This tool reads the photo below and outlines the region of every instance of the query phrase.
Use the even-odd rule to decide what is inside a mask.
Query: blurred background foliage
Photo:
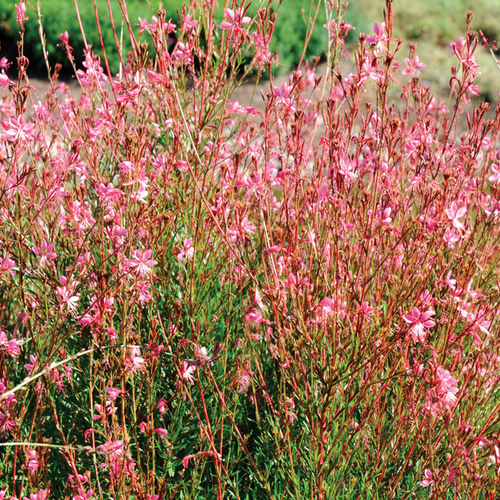
[[[465,16],[468,10],[474,10],[473,29],[482,31],[494,39],[500,38],[500,3],[488,0],[395,0],[393,6],[395,14],[395,36],[405,40],[398,58],[403,65],[408,54],[410,41],[417,42],[417,54],[427,67],[421,72],[424,82],[443,92],[447,90],[452,65],[456,64],[456,60],[450,56],[449,44],[465,34]],[[273,4],[278,13],[278,19],[271,45],[271,50],[280,54],[281,71],[288,71],[300,60],[311,8],[311,0],[283,0],[280,7],[275,0]],[[70,35],[70,41],[79,67],[83,50],[83,42],[78,25],[73,0],[40,0],[42,19],[51,66],[58,62],[63,63],[63,76],[71,77],[72,71],[62,50],[58,45],[61,32],[67,30]],[[353,48],[361,32],[372,33],[374,22],[382,22],[385,0],[350,0],[345,20],[356,28],[350,34],[348,40]],[[18,28],[15,21],[15,0],[0,0],[0,55],[14,61],[17,54]],[[26,24],[26,54],[30,58],[31,75],[45,76],[47,72],[42,55],[36,10],[36,0],[31,0],[27,2],[29,20]],[[167,11],[167,17],[177,22],[177,12],[182,10],[182,0],[128,0],[127,5],[131,23],[138,34],[138,17],[150,20],[161,5]],[[485,48],[477,52],[477,62],[482,66],[482,72],[477,83],[482,91],[482,97],[490,101],[496,101],[498,97],[497,79],[500,74],[494,59]],[[118,72],[119,61],[110,22],[106,0],[97,0],[97,6],[112,72]],[[96,27],[93,0],[80,1],[79,7],[88,42],[99,52],[100,44]],[[308,47],[307,57],[314,55],[325,56],[328,35],[323,27],[325,21],[324,8],[321,4],[319,16]],[[118,33],[122,31],[122,16],[117,0],[111,0],[111,6]],[[219,0],[217,19],[223,19],[223,1]],[[254,14],[261,3],[255,0],[251,3],[250,12]],[[126,50],[130,47],[124,30],[123,45]]]

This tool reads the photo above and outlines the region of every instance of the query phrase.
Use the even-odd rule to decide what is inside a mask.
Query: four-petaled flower
[[[386,36],[385,31],[386,26],[385,22],[381,22],[380,26],[375,22],[374,27],[375,36],[366,36],[366,42],[371,44],[375,44],[375,52],[377,53],[381,50],[383,46],[383,42],[388,40],[387,34]]]
[[[228,21],[223,21],[219,26],[220,29],[229,29],[234,26],[239,27],[248,24],[251,20],[251,18],[247,16],[243,16],[243,8],[235,12],[231,9],[227,8],[225,11]]]
[[[419,62],[419,56],[414,56],[413,60],[409,58],[405,58],[406,67],[402,72],[403,75],[419,75],[420,73],[419,69],[420,70],[424,68],[425,64]]]
[[[467,210],[466,206],[458,207],[457,202],[453,201],[450,208],[446,209],[446,214],[449,218],[455,228],[462,232],[465,231],[465,227],[458,219],[462,218],[466,214]]]
[[[410,335],[415,342],[422,342],[425,338],[426,329],[436,325],[435,321],[428,319],[435,314],[435,311],[431,308],[426,311],[421,313],[417,307],[414,307],[411,314],[407,314],[403,315],[403,319],[409,324],[413,325],[410,331]]]
[[[194,375],[193,375],[196,369],[196,366],[192,365],[186,361],[184,361],[182,366],[181,375],[183,379],[190,383],[194,383]]]
[[[48,259],[57,259],[57,254],[53,251],[56,245],[53,243],[48,244],[46,240],[43,240],[41,247],[36,247],[36,246],[32,248],[33,252],[41,257],[40,262],[40,266],[44,266],[48,261]]]
[[[142,277],[144,276],[148,276],[152,273],[151,267],[159,263],[155,260],[151,258],[153,252],[149,249],[143,252],[136,250],[133,258],[127,261],[128,267],[133,268],[136,274]]]
[[[17,119],[13,117],[7,120],[7,119],[2,120],[1,124],[5,130],[5,134],[13,141],[20,140],[24,142],[29,138],[34,136],[34,123],[25,123],[24,116],[20,115]]]

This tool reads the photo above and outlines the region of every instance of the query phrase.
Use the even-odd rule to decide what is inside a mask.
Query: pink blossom
[[[435,389],[438,396],[446,407],[447,406],[456,404],[457,398],[455,395],[459,390],[456,386],[457,380],[453,377],[449,371],[444,369],[440,365],[436,372],[436,379],[435,383],[437,384]]]
[[[220,29],[229,29],[233,27],[233,26],[238,28],[241,26],[248,24],[251,20],[251,18],[247,16],[242,17],[243,15],[243,9],[240,9],[235,12],[231,9],[227,8],[225,11],[226,16],[228,20],[221,23],[219,26]]]
[[[414,307],[411,314],[407,314],[403,315],[403,319],[409,324],[414,325],[410,331],[412,338],[415,342],[417,341],[422,342],[425,338],[426,329],[434,326],[437,324],[435,322],[429,319],[431,316],[435,315],[435,311],[431,308],[426,311],[421,313],[417,307]]]
[[[374,309],[370,304],[369,302],[365,301],[364,301],[361,306],[360,309],[363,316],[366,317],[370,315],[371,315],[374,310]]]
[[[184,469],[187,468],[190,459],[194,458],[196,456],[200,456],[207,455],[215,456],[217,460],[222,461],[222,457],[221,456],[217,451],[215,455],[213,454],[215,453],[212,450],[204,452],[199,452],[194,454],[190,454],[185,457],[184,458],[182,462]]]
[[[7,336],[6,331],[0,328],[0,352],[4,352],[8,354],[14,358],[20,354],[20,342],[14,339],[7,340]]]
[[[455,228],[451,228],[447,230],[446,230],[444,234],[443,239],[449,248],[453,249],[455,246],[460,240],[460,236],[456,233]]]
[[[69,285],[66,277],[62,276],[60,278],[61,282],[64,286],[60,287],[56,287],[56,292],[58,296],[62,299],[59,305],[61,309],[65,306],[72,312],[76,312],[78,304],[80,298],[80,294],[74,292],[75,287],[78,285],[78,282],[74,282]]]
[[[127,261],[128,267],[134,269],[135,273],[141,277],[145,276],[149,276],[152,272],[151,267],[159,263],[155,260],[151,258],[152,254],[152,250],[148,249],[143,252],[136,250],[133,254],[133,258]]]
[[[145,19],[140,18],[142,17],[138,17],[138,22],[139,20],[138,26],[139,24],[139,31],[141,35],[144,31],[148,31],[149,34],[150,30],[155,28],[157,26],[153,24],[149,24],[149,22]]]
[[[36,366],[37,358],[36,356],[30,354],[29,358],[30,360],[30,362],[24,365],[24,367],[28,372],[32,372],[35,366]]]
[[[424,474],[424,478],[419,484],[423,487],[427,487],[431,486],[432,487],[435,483],[432,472],[428,469],[425,469]],[[436,476],[438,472],[436,469]]]
[[[110,440],[105,443],[101,445],[96,448],[97,453],[104,453],[111,456],[116,457],[125,454],[124,446],[124,442],[122,440],[118,440],[114,441]]]
[[[196,369],[196,366],[189,364],[187,361],[183,361],[183,365],[181,371],[181,375],[184,380],[190,383],[194,383],[194,375],[193,375]]]
[[[490,455],[489,457],[492,462],[497,465],[500,465],[500,448],[496,445],[494,445],[494,455]],[[499,469],[499,474],[500,472],[500,467]]]
[[[67,56],[70,61],[73,61],[74,58],[72,52],[73,48],[69,45],[69,36],[68,31],[65,31],[65,32],[61,34],[59,38],[61,41]]]
[[[458,207],[457,202],[453,201],[450,208],[446,209],[446,214],[449,218],[455,228],[462,232],[466,229],[463,224],[458,220],[466,214],[467,210],[466,206]]]
[[[38,493],[37,494],[31,493],[29,498],[23,496],[23,500],[46,500],[48,497],[50,491],[47,487],[47,489],[40,489]]]
[[[329,297],[322,299],[318,304],[318,306],[328,310],[334,311],[335,301],[331,298],[327,298]]]
[[[496,184],[500,182],[500,169],[498,165],[493,163],[491,166],[492,169],[494,173],[490,176],[489,175],[489,180],[492,182]]]
[[[271,324],[269,321],[264,318],[260,312],[256,309],[253,309],[247,313],[247,320],[258,325],[263,323],[267,324]]]
[[[36,450],[29,450],[25,453],[27,453],[28,459],[28,470],[32,471],[36,471],[38,468],[40,464]]]
[[[192,244],[192,238],[185,238],[183,243],[183,247],[180,251],[177,256],[178,259],[181,263],[186,257],[186,259],[190,259],[194,256],[195,249]]]
[[[125,391],[111,387],[107,387],[106,390],[110,399],[114,402],[118,397],[119,396],[123,394],[127,394],[126,391]]]
[[[249,369],[249,365],[250,364],[246,363],[243,368],[240,372],[238,379],[237,378],[238,392],[241,393],[246,392],[251,384],[251,380],[254,373],[254,372]]]
[[[144,367],[146,362],[143,357],[140,356],[140,349],[136,347],[135,347],[131,349],[131,353],[130,358],[127,359],[129,367],[132,373],[138,370],[140,370]]]
[[[92,420],[98,420],[102,419],[105,420],[105,417],[111,415],[116,412],[117,408],[115,405],[114,407],[112,402],[108,400],[103,404],[105,405],[97,404],[97,403],[94,405],[97,413],[96,414],[92,416]]]
[[[79,489],[79,493],[78,494],[74,496],[72,500],[91,500],[93,496],[93,491],[92,489],[88,490],[85,494],[85,491],[81,489]]]
[[[383,47],[383,43],[389,39],[385,33],[385,26],[386,28],[385,22],[381,22],[380,26],[375,22],[374,27],[375,36],[370,36],[372,35],[366,37],[366,42],[370,44],[374,44],[375,54],[378,56],[380,52]]]
[[[2,70],[2,73],[0,73],[0,87],[8,87],[14,84]]]
[[[425,66],[425,64],[419,62],[419,58],[420,57],[416,56],[412,60],[408,58],[405,58],[406,67],[402,72],[403,75],[418,75],[420,74],[419,70],[423,69]]]
[[[195,455],[194,454],[190,454],[186,456],[185,456],[183,460],[182,461],[183,468],[186,469],[188,465],[190,459],[195,457]]]
[[[28,20],[28,17],[26,17],[26,6],[25,2],[20,2],[19,5],[16,5],[16,22],[22,26],[24,25],[24,22]]]
[[[182,30],[185,31],[190,31],[195,28],[198,24],[198,20],[191,19],[191,14],[190,16],[189,14],[184,17],[183,21]]]
[[[161,415],[165,416],[167,409],[167,403],[165,399],[161,398],[157,403],[158,409]]]
[[[11,276],[15,276],[16,272],[14,268],[15,266],[15,262],[7,256],[4,256],[6,257],[0,258],[0,275],[1,275],[6,272],[10,274]]]
[[[43,266],[48,263],[48,259],[57,259],[57,254],[53,251],[55,247],[55,243],[48,244],[46,240],[43,240],[41,247],[36,247],[36,246],[32,248],[33,252],[41,257],[40,262],[40,266]]]
[[[25,142],[30,138],[34,137],[34,130],[35,126],[34,123],[25,123],[24,116],[20,115],[17,119],[13,117],[9,119],[5,119],[0,122],[5,130],[5,133],[11,141],[15,141],[19,140]]]

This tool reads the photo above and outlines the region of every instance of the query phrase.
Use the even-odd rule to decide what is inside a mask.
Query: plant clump
[[[500,358],[499,313],[500,183],[499,114],[485,103],[475,106],[478,40],[468,13],[465,36],[451,44],[457,62],[451,76],[449,104],[441,103],[418,79],[424,63],[411,45],[404,69],[394,61],[403,41],[394,38],[391,0],[372,33],[360,36],[351,73],[344,74],[339,63],[350,27],[345,4],[327,0],[328,68],[321,73],[316,60],[302,63],[280,86],[272,78],[279,56],[268,49],[276,14],[264,5],[251,17],[245,4],[226,4],[223,17],[216,17],[214,1],[191,2],[173,23],[162,10],[139,26],[152,37],[150,46],[130,31],[132,52],[120,55],[122,63],[118,76],[87,46],[84,69],[74,71],[83,92],[77,99],[52,71],[50,91],[40,98],[27,79],[22,43],[26,10],[22,0],[16,7],[21,36],[17,82],[1,72],[0,127],[0,497],[14,499],[216,499],[495,498],[500,474]],[[269,90],[243,106],[231,96],[251,71],[270,74]],[[391,88],[398,79],[404,83],[398,105],[390,104]],[[71,34],[61,34],[61,49],[72,60]],[[135,23],[124,12],[124,25]]]

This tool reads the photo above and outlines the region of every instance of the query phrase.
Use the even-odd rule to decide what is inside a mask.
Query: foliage
[[[343,75],[340,62],[351,25],[340,2],[326,2],[328,69],[323,73],[308,63],[279,86],[270,81],[261,106],[242,106],[231,95],[250,72],[274,74],[278,60],[268,46],[276,22],[270,2],[252,16],[243,8],[228,4],[222,19],[212,2],[192,2],[174,28],[164,13],[142,20],[121,76],[109,83],[105,61],[86,51],[84,71],[73,66],[82,90],[78,97],[54,76],[51,90],[39,101],[25,76],[26,60],[20,56],[17,81],[0,72],[2,103],[0,113],[0,485],[2,497],[21,499],[216,499],[496,498],[500,460],[499,216],[500,192],[499,108],[489,121],[486,102],[473,106],[479,69],[474,56],[481,50],[468,13],[465,34],[452,47],[458,69],[452,74],[449,103],[442,103],[418,80],[422,66],[412,46],[402,68],[393,57],[403,45],[394,37],[392,3],[388,2],[384,21],[359,42],[352,64],[356,71]],[[23,54],[27,11],[22,1],[15,9]],[[390,104],[391,87],[397,78],[405,82],[399,109]],[[71,39],[61,39],[62,48],[73,65]]]
[[[50,65],[53,70],[56,63],[63,63],[63,71],[66,75],[72,71],[71,65],[63,56],[60,46],[61,27],[70,34],[70,43],[74,50],[74,54],[80,68],[85,48],[73,1],[41,0],[40,9],[46,48],[48,52]],[[36,0],[27,9],[28,20],[26,24],[24,51],[31,63],[31,70],[42,75],[47,75],[47,71],[40,39]],[[15,5],[11,0],[0,0],[0,26],[5,38],[2,48],[3,53],[12,59],[18,54],[14,53],[17,35]],[[111,68],[117,74],[120,62],[110,19],[107,0],[97,0],[96,2],[102,34]],[[78,2],[79,10],[87,42],[92,46],[97,54],[102,55],[101,43],[97,29],[93,1]],[[137,17],[149,18],[157,12],[160,0],[133,0],[126,3],[134,32],[138,35]],[[126,25],[123,21],[122,11],[118,0],[110,0],[114,21],[117,31],[119,45],[123,44],[122,51],[127,54],[131,48]],[[168,0],[162,2],[168,18],[177,19],[176,10],[182,7],[182,2],[175,0]]]
[[[490,38],[496,39],[500,38],[500,4],[486,0],[421,0],[417,2],[409,0],[399,0],[394,2],[395,36],[418,44],[418,51],[426,66],[422,74],[423,79],[433,85],[434,91],[445,95],[449,86],[449,77],[452,65],[457,63],[450,56],[450,43],[455,41],[463,34],[465,26],[464,13],[472,9],[474,13],[473,27],[475,31],[481,31]],[[373,22],[379,21],[380,13],[385,5],[385,0],[351,0],[349,4],[349,12],[359,18],[351,20],[359,32],[371,33]],[[476,55],[482,69],[477,81],[486,100],[495,103],[498,99],[498,70],[494,60],[485,50]]]
[[[280,5],[278,0],[274,0],[271,7],[280,14],[270,46],[270,50],[281,54],[281,71],[289,70],[300,61],[310,19],[315,16],[316,4],[312,13],[310,1],[303,0],[288,0]],[[63,75],[71,71],[71,65],[61,57],[60,43],[61,25],[70,33],[70,39],[79,67],[83,59],[84,45],[73,2],[54,0],[42,0],[41,7],[42,21],[50,65],[53,69],[55,64],[63,61]],[[33,10],[28,9],[29,20],[26,24],[25,45],[25,55],[30,59],[33,70],[44,76],[47,72],[41,44],[36,12],[36,2]],[[11,60],[15,57],[15,41],[17,34],[15,23],[15,8],[11,0],[0,0],[0,29],[6,37],[2,49]],[[118,72],[120,63],[109,15],[106,0],[97,0],[97,7],[104,41],[110,65],[114,73]],[[93,2],[80,2],[79,9],[87,41],[94,49],[97,54],[102,55],[101,44],[96,26]],[[138,30],[136,21],[138,17],[149,18],[157,13],[159,1],[134,0],[127,3],[129,18],[133,20],[132,26],[137,36]],[[325,21],[324,6],[320,6],[318,13],[318,24],[313,31],[306,56],[323,55],[326,44],[326,31],[322,27]],[[124,54],[131,49],[118,0],[110,0],[114,21],[117,27],[119,39],[123,44]],[[161,4],[166,13],[166,18],[177,22],[178,18],[177,12],[182,10],[182,0],[170,0]],[[255,14],[261,2],[254,1],[250,8],[250,12]],[[222,18],[223,5],[216,8],[216,14]],[[124,29],[125,36],[121,36]]]

